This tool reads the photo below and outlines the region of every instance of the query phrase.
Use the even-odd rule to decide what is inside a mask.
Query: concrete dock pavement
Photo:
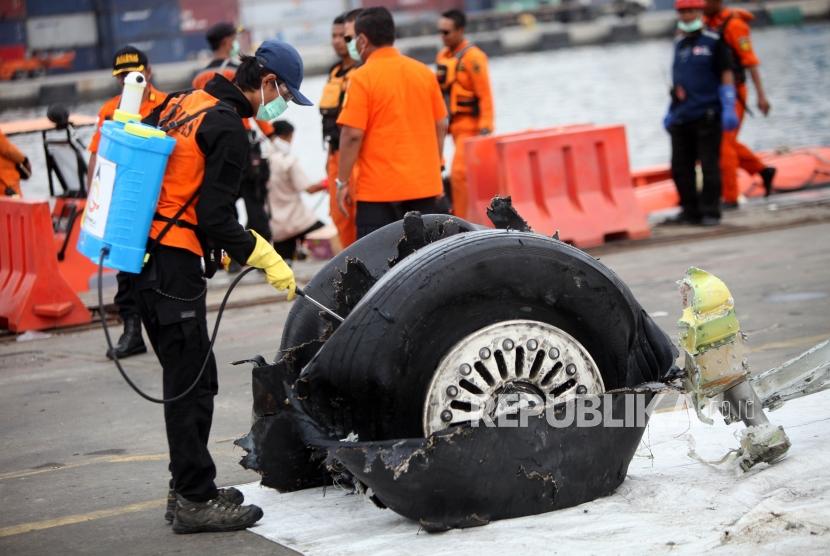
[[[132,392],[104,356],[105,342],[99,327],[55,333],[49,338],[24,342],[0,341],[0,418],[3,424],[0,463],[0,554],[82,553],[87,554],[291,554],[289,550],[248,532],[175,536],[162,520],[168,475],[161,407],[147,403]],[[749,363],[755,372],[774,366],[830,336],[830,246],[818,239],[830,235],[826,204],[817,221],[727,235],[614,246],[593,253],[623,278],[655,321],[674,338],[681,305],[676,283],[690,265],[700,266],[722,278],[732,290],[742,327],[749,337]],[[250,424],[251,384],[249,367],[231,367],[230,362],[257,354],[273,359],[291,303],[257,301],[261,285],[252,283],[239,290],[255,302],[227,309],[215,349],[221,379],[211,440],[220,486],[257,481],[257,475],[238,466],[242,452],[232,442],[246,433]],[[125,367],[142,387],[157,395],[160,389],[160,368],[153,353],[126,359]],[[210,295],[220,295],[224,289],[217,283]]]

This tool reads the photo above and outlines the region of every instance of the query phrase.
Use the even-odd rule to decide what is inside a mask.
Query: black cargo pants
[[[719,113],[713,112],[694,122],[672,125],[669,130],[672,144],[671,171],[680,199],[680,205],[685,216],[696,221],[705,216],[717,218],[721,217],[720,204],[721,190],[720,167],[720,150],[722,133]],[[703,178],[702,192],[698,195],[695,167],[697,162],[700,162]]]
[[[206,356],[210,353],[210,360],[197,386],[181,400],[165,404],[164,413],[170,458],[171,488],[188,500],[199,502],[210,500],[217,495],[215,482],[216,468],[207,447],[212,422],[214,398],[218,391],[217,369],[214,357],[209,351],[209,339],[206,319],[205,280],[202,274],[201,257],[184,249],[159,246],[139,275],[134,275],[133,287],[138,310],[150,341],[163,369],[163,397],[170,398],[179,395],[194,381]]]

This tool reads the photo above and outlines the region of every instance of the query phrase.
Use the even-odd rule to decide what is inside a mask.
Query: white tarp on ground
[[[743,425],[724,426],[721,421],[712,427],[699,423],[692,410],[655,414],[623,484],[613,495],[572,508],[541,515],[495,522],[483,527],[432,534],[420,531],[418,525],[388,510],[379,510],[367,499],[330,488],[282,494],[254,483],[241,486],[247,501],[262,506],[266,517],[250,531],[306,554],[454,554],[520,554],[583,553],[600,554],[645,553],[696,554],[710,550],[731,554],[785,553],[830,554],[830,390],[790,402],[769,416],[774,423],[784,425],[793,445],[786,459],[772,466],[762,465],[745,474],[729,466],[705,464],[689,456],[690,447],[705,461],[719,460],[727,451],[739,445],[734,435]]]

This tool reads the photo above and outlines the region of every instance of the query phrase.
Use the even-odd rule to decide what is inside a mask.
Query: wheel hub
[[[596,365],[588,351],[574,338],[562,330],[550,324],[528,320],[512,320],[489,325],[470,334],[453,346],[440,362],[428,389],[423,414],[424,433],[428,435],[457,424],[478,420],[486,416],[493,418],[527,409],[541,409],[546,405],[563,401],[577,395],[598,394],[604,392],[604,384]]]

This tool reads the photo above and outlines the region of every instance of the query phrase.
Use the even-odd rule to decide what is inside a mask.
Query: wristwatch
[[[338,178],[336,178],[335,181],[336,188],[338,191],[342,189],[348,185],[349,181],[350,180],[342,181]]]

